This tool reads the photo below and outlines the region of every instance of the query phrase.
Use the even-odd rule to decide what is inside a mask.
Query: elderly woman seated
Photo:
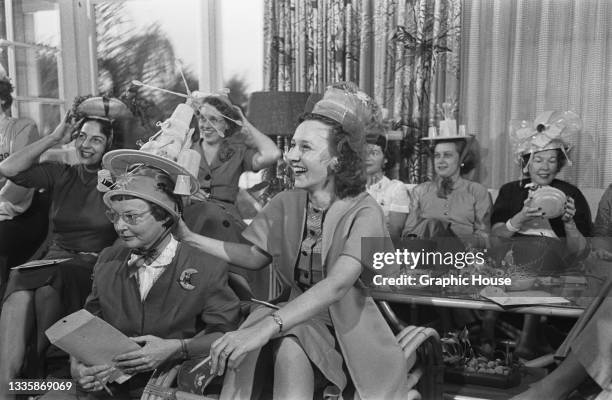
[[[75,358],[71,358],[71,374],[79,386],[74,398],[64,393],[51,393],[43,398],[66,398],[93,399],[108,398],[139,399],[152,370],[169,361],[178,362],[204,356],[209,352],[212,343],[224,333],[236,329],[239,317],[239,301],[227,282],[227,265],[220,260],[175,239],[170,232],[180,217],[181,201],[173,192],[175,180],[160,169],[138,164],[119,177],[111,190],[104,195],[104,201],[108,208],[107,215],[122,242],[103,250],[95,267],[92,290],[84,308],[108,322],[142,346],[139,350],[117,356],[115,365],[85,365]],[[108,386],[114,397],[110,396],[102,387],[115,367],[135,376],[122,384],[113,383]]]
[[[559,113],[545,112],[537,116],[533,126],[518,126],[510,132],[518,160],[525,178],[503,185],[496,200],[491,218],[492,230],[492,242],[498,248],[495,252],[502,256],[511,250],[512,257],[508,258],[512,265],[526,270],[516,272],[536,274],[542,271],[555,272],[568,268],[577,260],[587,255],[588,249],[586,237],[590,236],[592,228],[591,216],[588,204],[579,189],[567,182],[555,178],[569,160],[567,155],[570,148],[570,142],[579,131],[580,121],[577,115],[571,112]],[[534,350],[537,317],[527,316],[517,352],[526,357],[531,357]],[[558,190],[553,193],[561,193],[553,197],[565,198],[556,211],[557,215],[547,215],[538,202],[538,189],[551,187]]]
[[[422,139],[429,141],[433,144],[433,160],[435,175],[434,180],[420,184],[413,189],[411,209],[404,227],[403,236],[431,237],[444,236],[457,236],[466,247],[486,247],[489,233],[489,216],[491,208],[491,199],[487,190],[482,184],[462,178],[476,166],[476,159],[473,147],[474,143],[473,137],[449,136],[447,137],[428,137]]]

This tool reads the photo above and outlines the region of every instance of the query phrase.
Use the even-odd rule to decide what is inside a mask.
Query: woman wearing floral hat
[[[556,179],[557,175],[566,164],[571,163],[568,155],[571,145],[581,128],[580,118],[573,112],[549,112],[540,113],[532,125],[524,121],[511,124],[511,139],[524,179],[503,184],[493,207],[491,218],[493,244],[505,250],[512,249],[512,262],[529,270],[531,274],[542,272],[555,273],[569,267],[588,254],[587,238],[592,234],[592,220],[588,203],[578,188],[565,181]],[[536,203],[538,191],[545,188],[549,190],[553,188],[563,193],[565,200],[558,215],[548,215]],[[521,355],[531,359],[534,355],[535,337],[537,320],[530,316],[526,321],[517,351]]]
[[[373,252],[392,248],[380,206],[365,191],[366,178],[363,158],[365,142],[364,125],[371,120],[371,99],[351,84],[339,84],[328,89],[323,97],[297,127],[287,159],[295,175],[295,190],[281,192],[267,205],[242,234],[252,244],[225,243],[183,231],[184,240],[244,268],[255,269],[263,267],[273,259],[283,286],[290,293],[288,302],[279,304],[280,309],[260,308],[253,312],[239,330],[228,333],[214,343],[212,350],[212,372],[221,375],[228,367],[221,398],[257,398],[263,381],[255,378],[257,361],[263,346],[274,351],[273,398],[311,398],[327,386],[334,393],[366,399],[402,399],[408,396],[407,367],[396,339],[371,298],[364,291],[364,283],[373,278],[371,259]],[[374,238],[362,244],[362,237]],[[391,273],[383,268],[382,274]]]
[[[0,174],[21,186],[46,189],[50,193],[51,205],[50,210],[53,226],[51,244],[42,259],[69,259],[61,264],[35,268],[12,270],[5,293],[0,320],[0,393],[6,393],[6,383],[19,374],[25,354],[26,343],[35,331],[39,333],[36,342],[38,355],[43,354],[49,344],[42,332],[59,318],[82,307],[91,287],[91,273],[99,252],[114,242],[116,235],[111,224],[104,216],[105,206],[97,189],[97,173],[101,166],[102,157],[113,145],[113,137],[121,134],[118,123],[121,119],[130,117],[131,113],[120,100],[97,97],[92,97],[76,102],[73,112],[68,114],[52,133],[12,154],[0,164]],[[79,162],[76,166],[48,162],[37,164],[40,155],[54,146],[67,143],[74,140]]]

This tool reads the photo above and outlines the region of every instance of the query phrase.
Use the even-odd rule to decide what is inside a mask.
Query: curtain
[[[465,0],[463,4],[460,115],[469,131],[480,139],[482,159],[479,180],[489,187],[497,187],[520,176],[520,171],[511,153],[507,127],[511,119],[533,120],[538,113],[548,110],[573,110],[582,117],[583,129],[577,145],[569,154],[574,166],[566,166],[559,177],[584,187],[606,187],[612,180],[612,139],[608,133],[612,129],[612,4],[607,0],[513,0]]]
[[[401,130],[404,138],[396,148],[401,160],[397,173],[406,182],[416,183],[426,179],[425,154],[417,139],[427,134],[427,127],[436,124],[436,105],[447,99],[458,100],[461,1],[455,0],[266,0],[264,26],[264,88],[269,91],[298,91],[321,92],[332,82],[347,80],[354,81],[386,110],[389,129]]]

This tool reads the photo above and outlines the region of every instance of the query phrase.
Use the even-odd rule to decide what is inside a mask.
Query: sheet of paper
[[[108,323],[85,310],[82,309],[61,319],[48,329],[45,332],[51,343],[88,365],[114,365],[113,358],[120,354],[139,349],[139,345]],[[124,382],[131,377],[118,370],[111,376],[110,381]]]
[[[506,292],[502,289],[498,287],[487,287],[481,290],[480,295],[504,307],[508,306],[531,305],[537,305],[560,304],[569,303],[570,301],[564,297],[554,296],[546,291],[538,290],[519,291],[511,292]]]
[[[36,260],[30,261],[26,263],[13,267],[12,269],[24,269],[40,267],[55,265],[69,260],[72,258],[65,258],[61,259],[54,259]]]

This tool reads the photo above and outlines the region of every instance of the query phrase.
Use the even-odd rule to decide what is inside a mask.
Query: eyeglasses
[[[204,123],[208,122],[209,123],[213,125],[219,125],[224,122],[224,118],[223,117],[209,116],[205,116],[201,114],[198,117],[201,122]]]
[[[136,225],[142,222],[144,216],[152,211],[148,210],[140,213],[125,213],[121,214],[116,212],[112,210],[106,210],[105,214],[109,220],[114,224],[118,222],[121,218],[127,225]]]
[[[379,156],[383,154],[382,150],[377,146],[375,147],[371,147],[368,146],[367,150],[366,148],[366,154],[369,156]]]

